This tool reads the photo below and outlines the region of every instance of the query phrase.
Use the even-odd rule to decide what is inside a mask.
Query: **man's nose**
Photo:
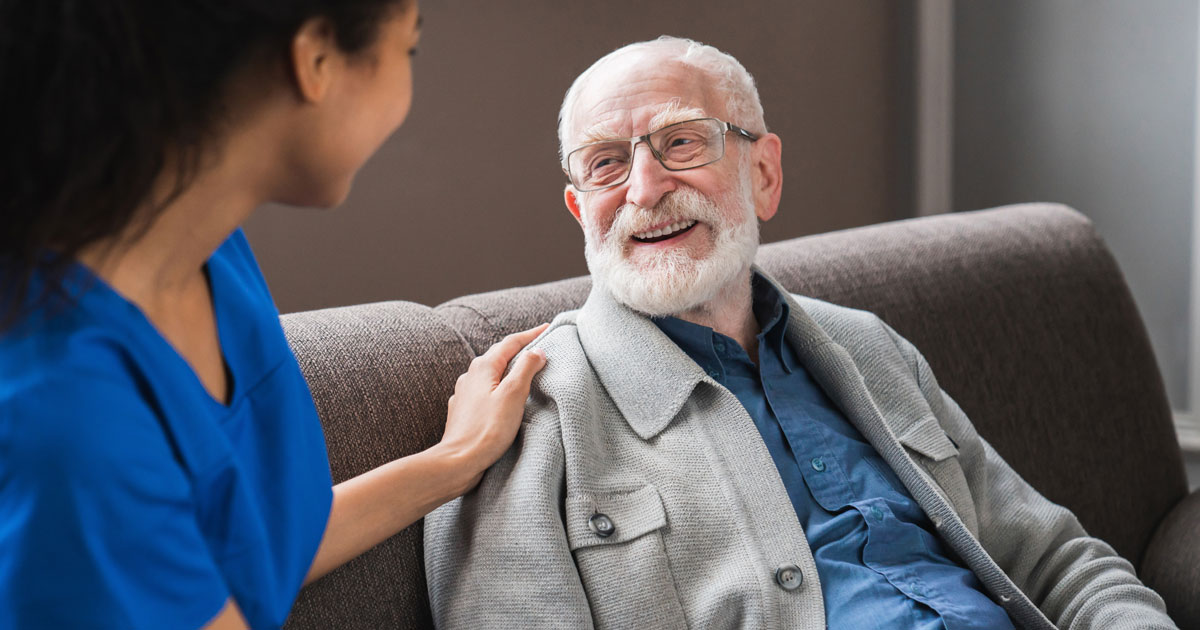
[[[676,181],[672,175],[654,155],[650,147],[644,142],[640,142],[634,149],[626,196],[626,201],[643,208],[654,208],[665,194],[676,189]]]

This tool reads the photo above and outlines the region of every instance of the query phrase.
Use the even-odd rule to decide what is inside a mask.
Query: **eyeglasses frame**
[[[645,142],[655,159],[668,171],[675,172],[690,170],[713,164],[723,159],[725,152],[724,138],[727,133],[731,132],[753,143],[759,140],[761,136],[731,123],[714,117],[704,117],[676,122],[664,126],[642,135],[624,139],[599,140],[578,146],[567,153],[561,166],[568,179],[569,183],[579,192],[594,192],[618,186],[626,182],[633,170],[633,159],[638,143]],[[675,126],[709,120],[723,124],[721,154],[713,160],[700,164],[677,168],[673,168],[667,165],[663,156],[649,140],[650,136]],[[590,146],[627,141],[631,143],[629,168],[623,177],[617,182],[596,188],[582,189],[574,182],[569,169],[570,157],[577,152]]]

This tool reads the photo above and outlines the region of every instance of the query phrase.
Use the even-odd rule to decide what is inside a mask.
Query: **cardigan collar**
[[[616,301],[600,282],[593,282],[593,287],[577,318],[580,342],[599,379],[631,428],[644,440],[650,440],[663,430],[676,415],[698,382],[708,378],[701,368],[661,331],[648,317]]]
[[[700,382],[717,383],[646,316],[618,302],[598,283],[594,283],[592,290],[577,319],[580,341],[601,382],[632,429],[644,440],[650,440],[667,427]],[[829,393],[835,400],[851,397],[860,401],[866,392],[862,377],[844,350],[830,352],[824,347],[835,343],[782,286],[755,265],[752,270],[769,282],[783,295],[789,306],[789,318],[785,336],[816,379],[825,387],[837,390]],[[836,374],[820,374],[826,367]],[[831,355],[839,359],[831,363]]]

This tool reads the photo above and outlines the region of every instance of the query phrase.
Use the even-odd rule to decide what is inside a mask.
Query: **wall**
[[[1148,327],[1172,402],[1177,409],[1190,409],[1188,365],[1196,102],[1197,12],[1196,0],[1056,0],[1007,0],[1003,2],[957,2],[955,43],[954,208],[964,210],[1022,201],[1047,200],[1069,203],[1092,219],[1122,267]]]
[[[769,126],[784,138],[785,190],[780,214],[762,230],[766,241],[899,218],[911,213],[910,18],[901,3],[752,0],[734,5],[717,1],[613,0],[602,4],[533,0],[498,2],[431,0],[421,9],[426,23],[416,69],[415,102],[407,122],[363,169],[348,200],[339,209],[319,211],[267,206],[251,219],[246,229],[282,312],[399,298],[432,305],[461,294],[558,279],[585,273],[580,230],[561,204],[564,179],[557,162],[556,115],[563,94],[577,74],[614,47],[666,33],[692,37],[733,53],[758,79]]]

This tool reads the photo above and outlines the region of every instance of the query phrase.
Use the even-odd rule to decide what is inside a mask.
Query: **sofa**
[[[1189,494],[1171,411],[1143,323],[1119,268],[1088,220],[1076,211],[1054,203],[1025,205],[907,220],[766,244],[759,250],[758,263],[791,291],[876,313],[924,352],[944,388],[972,418],[979,431],[1017,471],[1049,498],[1072,509],[1090,533],[1109,542],[1167,602],[1169,612],[1182,628],[1200,628],[1200,491]],[[429,446],[439,440],[453,383],[472,358],[504,335],[551,319],[556,313],[581,306],[591,286],[587,277],[461,297],[433,307],[399,300],[284,315],[282,324],[311,389],[322,420],[335,483]],[[286,627],[356,629],[432,627],[423,571],[421,523],[417,523],[302,591]]]

